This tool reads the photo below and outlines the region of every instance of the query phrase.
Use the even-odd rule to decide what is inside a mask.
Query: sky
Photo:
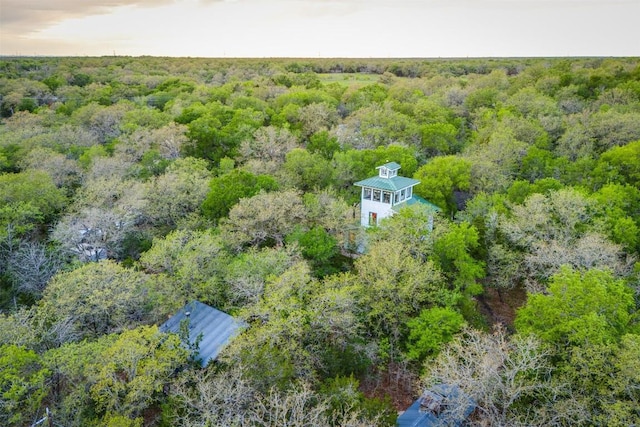
[[[0,55],[51,56],[102,56],[249,57],[383,57],[406,58],[470,57],[640,56],[640,0],[220,0],[0,0]]]

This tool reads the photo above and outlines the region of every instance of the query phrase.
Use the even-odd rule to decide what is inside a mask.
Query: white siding
[[[373,212],[377,213],[377,217],[378,223],[384,218],[390,217],[393,213],[391,204],[362,199],[361,204],[361,225],[366,227],[369,226],[369,213]]]

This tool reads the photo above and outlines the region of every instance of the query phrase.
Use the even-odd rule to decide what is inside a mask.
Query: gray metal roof
[[[396,427],[426,427],[449,426],[458,427],[464,425],[465,420],[469,417],[476,407],[476,403],[456,385],[440,384],[428,390],[418,399],[402,414],[397,418]],[[427,404],[429,400],[433,401],[431,405]]]
[[[233,337],[239,333],[240,328],[245,327],[244,323],[221,311],[197,301],[194,301],[187,304],[163,324],[158,328],[163,332],[171,332],[179,334],[181,322],[188,319],[189,325],[189,343],[193,345],[201,334],[202,337],[198,350],[198,358],[202,367],[206,367],[209,362],[215,359],[222,349]]]
[[[438,420],[437,416],[433,413],[420,411],[422,400],[418,399],[398,417],[396,423],[397,427],[426,427],[437,426]]]

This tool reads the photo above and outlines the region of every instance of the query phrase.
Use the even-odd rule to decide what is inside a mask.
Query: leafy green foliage
[[[417,194],[425,198],[444,210],[445,214],[452,215],[458,210],[454,192],[459,191],[465,191],[469,190],[471,175],[471,163],[464,159],[454,156],[434,157],[414,174],[414,178],[420,180],[420,184],[416,186],[415,190]]]
[[[34,414],[39,412],[41,403],[48,392],[46,382],[50,372],[43,366],[39,357],[35,352],[15,345],[1,345],[0,351],[0,421],[5,425],[22,425],[32,420]]]
[[[479,405],[472,422],[489,425],[632,425],[638,417],[637,308],[633,303],[639,245],[638,142],[640,135],[640,69],[637,58],[421,59],[258,59],[79,57],[75,58],[7,58],[0,63],[0,293],[2,301],[0,340],[18,361],[0,373],[28,384],[16,395],[22,424],[31,425],[45,401],[60,425],[118,426],[273,425],[391,425],[398,407],[363,395],[391,393],[396,404],[407,396],[423,358],[428,380],[456,384]],[[171,342],[139,326],[159,323],[190,299],[198,299],[245,320],[249,326],[204,373],[177,360],[177,352],[162,346]],[[373,176],[376,167],[391,161],[401,164],[401,175],[422,181],[413,191],[443,209],[439,215],[420,205],[403,209],[371,230],[358,227],[359,193],[352,183]],[[512,326],[513,310],[522,305],[513,335],[501,329],[489,334],[467,328],[457,333],[462,318],[475,327],[497,322]],[[68,250],[55,266],[46,262],[58,248]]]
[[[304,191],[309,191],[313,189],[322,189],[330,185],[333,179],[332,172],[329,161],[319,154],[311,153],[304,149],[296,148],[287,153],[285,162],[283,166],[284,170],[290,174],[292,183],[298,188]]]
[[[0,238],[3,242],[6,238],[12,239],[21,236],[32,230],[37,224],[44,220],[43,214],[38,207],[28,202],[19,202],[3,205],[0,209]]]
[[[321,277],[332,271],[330,263],[331,259],[338,254],[337,239],[331,235],[323,228],[319,226],[315,226],[307,231],[303,231],[299,229],[288,235],[286,239],[287,243],[291,243],[295,242],[300,246],[302,255],[312,263],[320,273]]]
[[[314,227],[306,232],[296,231],[288,236],[287,240],[292,241],[296,241],[301,246],[303,256],[311,260],[322,263],[327,261],[337,253],[336,239],[331,236],[322,227]]]
[[[32,171],[28,173],[6,174],[0,174],[0,201],[3,206],[21,205],[26,207],[28,205],[42,214],[45,219],[51,220],[56,213],[63,209],[67,202],[66,198],[63,192],[55,186],[50,176],[43,172],[39,171]]]
[[[175,369],[186,362],[187,351],[181,347],[179,338],[174,335],[166,335],[158,331],[157,326],[140,328],[124,332],[100,356],[105,362],[96,372],[95,382],[91,386],[90,393],[98,409],[109,414],[125,415],[131,418],[135,418],[161,395],[163,387],[168,381]]]
[[[250,109],[242,110],[234,110],[218,102],[205,105],[200,104],[197,108],[191,108],[184,111],[176,121],[187,125],[188,129],[187,136],[192,141],[191,145],[186,146],[185,153],[192,156],[207,159],[217,164],[223,157],[234,157],[237,153],[238,146],[243,139],[248,137],[263,124],[265,118],[264,113]]]
[[[328,131],[324,130],[316,133],[310,136],[309,141],[306,148],[309,152],[313,153],[317,153],[321,155],[326,159],[329,160],[333,157],[334,153],[340,149],[340,146],[336,138],[329,135]]]
[[[272,177],[265,175],[254,175],[240,169],[235,169],[230,172],[217,177],[212,178],[209,184],[209,191],[206,198],[202,204],[202,212],[209,218],[215,221],[227,216],[232,207],[242,198],[246,198],[251,197],[257,194],[262,190],[269,191],[276,190],[278,186]]]
[[[167,167],[165,173],[155,178],[147,188],[146,195],[147,202],[143,210],[144,214],[149,222],[159,227],[165,227],[171,229],[185,222],[189,218],[196,217],[200,212],[200,208],[207,194],[207,188],[211,175],[204,160],[190,157],[178,159]]]
[[[159,281],[152,291],[157,307],[168,313],[179,308],[183,304],[194,299],[219,306],[224,306],[228,297],[222,278],[229,261],[229,257],[219,236],[209,231],[176,230],[165,237],[154,239],[152,247],[140,257],[139,264],[148,273],[166,275],[167,282]]]
[[[599,160],[599,163],[595,172],[597,177],[604,182],[613,182],[638,186],[640,182],[640,168],[637,163],[640,163],[640,139],[639,141],[631,142],[623,146],[613,148],[603,153]]]
[[[393,351],[399,351],[397,347],[406,335],[406,324],[409,319],[416,316],[422,309],[430,305],[453,305],[458,297],[457,293],[448,289],[444,284],[442,274],[433,262],[416,259],[408,250],[397,243],[381,241],[374,244],[365,255],[358,259],[355,264],[361,286],[358,297],[364,306],[369,329],[378,337],[386,337],[390,340]]]
[[[519,180],[512,183],[511,187],[507,191],[508,200],[514,203],[521,204],[531,195],[536,193],[545,194],[545,195],[552,191],[558,190],[563,187],[562,183],[553,178],[544,178],[531,183],[527,181]]]
[[[473,252],[479,246],[477,229],[465,223],[447,225],[440,223],[434,232],[434,240],[433,247],[434,259],[438,264],[456,290],[473,295],[480,293],[481,289],[477,281],[484,276],[484,266],[482,262],[474,259]]]
[[[623,244],[628,250],[632,251],[640,245],[640,189],[627,184],[627,185],[614,184],[613,183],[604,186],[590,196],[598,202],[594,208],[598,215],[595,221],[604,232],[615,242]]]
[[[96,375],[101,366],[109,362],[102,356],[117,338],[116,334],[102,336],[94,341],[85,340],[78,342],[70,342],[48,350],[42,356],[44,364],[51,370],[52,405],[51,409],[54,413],[56,422],[71,425],[95,421],[98,417],[94,403],[89,392],[90,387],[94,383]]]
[[[422,310],[419,316],[410,320],[407,324],[409,331],[407,346],[407,354],[410,359],[421,361],[430,356],[435,356],[445,344],[453,338],[454,334],[460,331],[464,323],[463,316],[450,308],[444,307],[435,307],[430,309]]]
[[[352,275],[330,276],[321,283],[312,277],[309,267],[303,262],[297,262],[278,277],[274,277],[266,283],[262,297],[259,302],[242,310],[241,316],[252,322],[250,328],[231,344],[224,359],[231,359],[245,367],[250,373],[249,378],[260,391],[275,386],[282,389],[295,377],[310,381],[317,372],[328,377],[362,372],[369,359],[361,345],[359,309],[356,292],[361,292]]]
[[[558,346],[575,345],[586,346],[618,342],[625,333],[631,330],[632,312],[635,304],[632,290],[620,280],[615,279],[610,272],[593,270],[582,273],[564,267],[560,272],[552,277],[548,290],[548,295],[542,294],[530,295],[525,306],[519,310],[515,325],[519,332],[525,334],[534,333],[544,341]]]
[[[379,421],[380,425],[394,425],[396,417],[395,412],[389,401],[375,398],[367,398],[359,389],[359,381],[352,375],[350,376],[337,376],[329,379],[320,386],[320,394],[328,400],[328,414],[334,420],[331,425],[336,426],[344,425],[347,421],[353,411],[362,411],[364,417],[370,416],[383,415]]]
[[[240,254],[233,258],[227,266],[224,282],[228,289],[229,304],[233,307],[239,307],[257,302],[263,293],[264,287],[268,279],[282,274],[299,260],[299,255],[290,251],[286,248],[264,248],[259,250],[251,249]]]
[[[145,320],[147,313],[151,278],[144,274],[121,266],[113,261],[106,260],[100,262],[88,263],[72,271],[62,272],[54,276],[44,292],[40,304],[40,308],[52,322],[61,321],[69,322],[80,336],[93,337],[117,331]]]
[[[560,394],[557,409],[562,417],[571,418],[573,423],[580,425],[588,425],[595,422],[618,426],[626,426],[638,417],[638,410],[635,400],[637,396],[637,387],[640,381],[637,371],[640,356],[639,349],[640,337],[636,334],[625,334],[619,343],[595,344],[567,349],[570,357],[558,370],[557,382],[567,385],[564,393]],[[582,407],[586,414],[577,417],[571,414],[573,407]]]

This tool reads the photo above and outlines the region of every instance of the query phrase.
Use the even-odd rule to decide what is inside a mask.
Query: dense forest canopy
[[[634,425],[640,420],[640,62],[639,58],[395,59],[241,59],[92,57],[84,58],[1,58],[0,68],[0,425],[30,426],[46,418],[57,426],[388,426],[425,389],[441,384],[458,386],[475,403],[468,425],[551,426]],[[195,299],[239,318],[247,326],[207,368],[200,368],[182,334],[162,334],[157,326],[188,302]],[[360,189],[352,184],[376,174],[376,167],[391,161],[401,165],[400,174],[420,181],[414,192],[442,209],[437,215],[417,205],[403,209],[374,228],[360,227]]]

